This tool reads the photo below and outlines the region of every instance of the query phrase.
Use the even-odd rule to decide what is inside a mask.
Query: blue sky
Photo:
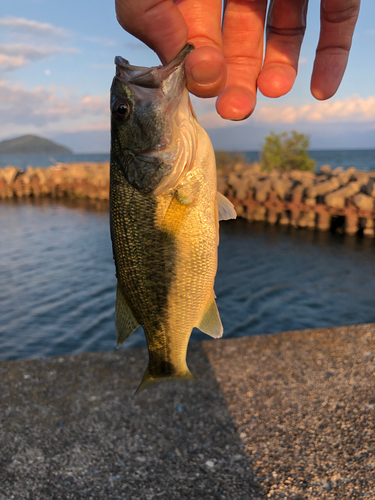
[[[153,52],[123,30],[117,23],[114,10],[114,1],[48,0],[1,0],[0,9],[0,140],[24,134],[31,133],[55,139],[71,147],[78,152],[107,152],[109,148],[109,120],[108,101],[109,89],[114,72],[113,57],[120,54],[134,64],[148,66],[160,64]],[[236,123],[222,120],[215,112],[213,99],[204,100],[192,99],[200,121],[208,131],[216,148],[246,150],[259,149],[264,136],[271,130],[278,132],[295,129],[310,135],[312,148],[332,149],[339,148],[375,148],[375,29],[372,22],[375,17],[375,2],[363,0],[347,70],[340,88],[336,95],[328,101],[318,102],[310,95],[310,78],[319,31],[319,2],[311,0],[308,15],[308,26],[301,52],[299,72],[294,88],[288,95],[276,100],[259,96],[257,108],[254,114],[244,122]]]

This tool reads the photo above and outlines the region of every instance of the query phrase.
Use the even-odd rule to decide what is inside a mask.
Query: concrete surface
[[[136,349],[0,363],[0,499],[197,499],[375,499],[375,324],[331,329],[312,330],[190,344],[188,363],[199,382],[166,383],[133,396],[147,364],[147,350]]]

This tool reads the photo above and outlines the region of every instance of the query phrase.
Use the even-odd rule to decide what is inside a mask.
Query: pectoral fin
[[[198,329],[214,338],[218,338],[222,337],[223,333],[223,328],[220,317],[219,312],[215,300],[214,294],[213,294],[207,305],[207,306],[199,323],[197,326]]]
[[[218,192],[217,192],[216,196],[218,207],[219,216],[219,220],[223,220],[236,219],[237,215],[237,214],[233,205],[225,196]]]
[[[183,195],[183,193],[176,191],[165,215],[161,225],[162,229],[167,231],[175,236],[177,236],[187,216],[190,211],[190,206],[194,201],[194,199]]]
[[[115,311],[115,321],[117,340],[117,347],[120,347],[125,340],[138,328],[139,324],[135,318],[129,306],[121,289],[119,284],[117,284],[116,308]]]

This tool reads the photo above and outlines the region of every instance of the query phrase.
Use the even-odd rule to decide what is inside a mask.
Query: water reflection
[[[108,203],[85,200],[9,200],[0,204],[0,360],[88,351],[113,349],[115,345],[114,323],[115,277],[109,230]],[[226,336],[238,336],[307,328],[375,322],[375,266],[374,239],[256,223],[240,220],[221,223],[218,272],[215,287]],[[126,341],[125,347],[144,344],[144,332],[140,329]],[[208,337],[196,331],[192,334],[194,340]]]

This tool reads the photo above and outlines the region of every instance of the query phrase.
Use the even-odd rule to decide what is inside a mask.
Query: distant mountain
[[[72,150],[66,147],[44,138],[32,135],[25,135],[23,136],[8,140],[0,141],[0,154],[49,154],[68,153],[72,153]]]

